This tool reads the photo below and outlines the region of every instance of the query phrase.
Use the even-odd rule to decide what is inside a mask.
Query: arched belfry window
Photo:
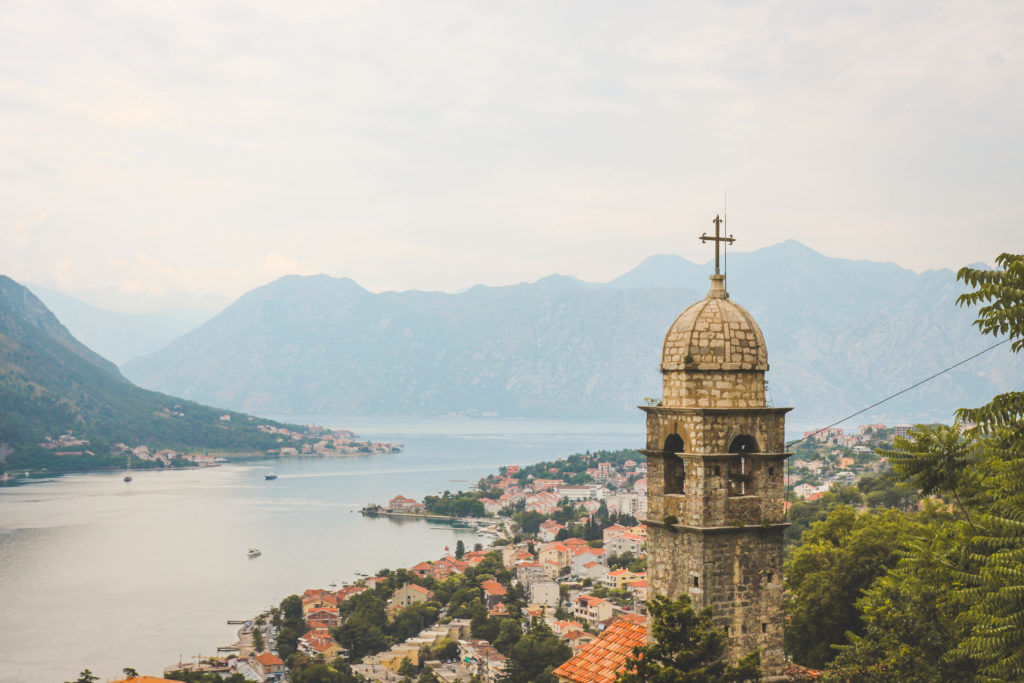
[[[750,435],[741,435],[733,438],[728,451],[739,456],[730,463],[730,472],[729,491],[730,495],[751,495],[755,493],[752,473],[753,461],[748,455],[760,452],[755,438]]]
[[[685,452],[685,445],[681,437],[678,433],[671,433],[666,439],[663,447],[663,451],[674,453],[680,453]]]
[[[755,453],[760,452],[755,438],[750,435],[741,435],[734,438],[729,448],[729,452],[734,454]]]
[[[682,495],[685,491],[685,461],[675,454],[685,453],[685,445],[679,433],[673,433],[666,438],[663,448],[665,454],[664,490],[666,494]]]

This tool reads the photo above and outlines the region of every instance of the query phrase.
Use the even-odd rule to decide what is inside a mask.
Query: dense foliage
[[[454,494],[447,490],[440,496],[429,495],[424,497],[423,503],[427,512],[458,517],[481,517],[485,514],[483,504],[480,499],[485,495],[481,492],[471,492],[465,493],[461,491]]]
[[[598,462],[610,462],[614,467],[619,468],[628,460],[643,461],[644,456],[634,449],[622,449],[614,451],[598,451],[574,454],[563,460],[541,462],[528,466],[522,467],[511,476],[524,483],[533,478],[549,479],[554,478],[562,479],[567,485],[581,485],[591,482],[586,474],[586,469],[595,467]]]
[[[983,407],[958,410],[953,427],[917,425],[887,453],[895,475],[927,499],[920,513],[859,512],[835,506],[823,520],[813,521],[791,556],[787,570],[788,606],[793,617],[786,636],[791,655],[803,664],[829,664],[829,675],[841,680],[948,680],[1019,681],[1024,676],[1024,494],[1024,391],[999,394]],[[1024,256],[1004,254],[997,259],[997,270],[961,269],[957,277],[975,289],[959,298],[960,305],[981,305],[976,323],[984,334],[1005,335],[1016,353],[1024,349]]]
[[[689,596],[681,595],[675,600],[669,600],[663,596],[656,596],[648,602],[649,622],[653,641],[645,647],[634,648],[633,655],[627,660],[626,669],[618,678],[619,683],[702,683],[709,681],[724,683],[749,681],[753,683],[761,680],[759,654],[755,652],[746,655],[735,665],[729,665],[723,659],[727,642],[726,634],[713,625],[710,607],[697,612],[691,606]]]
[[[508,660],[506,683],[557,683],[558,679],[552,674],[553,670],[573,656],[571,648],[551,631],[543,621],[537,620],[530,628],[507,652]]]

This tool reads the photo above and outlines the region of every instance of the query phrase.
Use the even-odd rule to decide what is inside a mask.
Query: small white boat
[[[278,476],[274,473],[269,473],[265,475],[265,480],[275,480]]]
[[[261,551],[259,549],[255,548],[250,548],[247,554],[249,558],[253,558],[257,557],[261,555]]]

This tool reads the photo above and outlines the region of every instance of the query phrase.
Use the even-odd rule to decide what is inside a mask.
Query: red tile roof
[[[258,662],[265,667],[268,666],[283,666],[284,662],[278,656],[271,653],[262,653],[255,656]]]
[[[595,640],[581,647],[575,656],[554,670],[554,675],[578,683],[612,683],[625,666],[627,657],[631,655],[634,647],[646,645],[647,631],[644,626],[624,620],[618,620],[613,623]]]

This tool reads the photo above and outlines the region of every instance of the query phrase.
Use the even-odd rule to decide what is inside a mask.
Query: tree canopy
[[[913,487],[925,501],[922,511],[896,517],[834,508],[826,519],[814,522],[792,554],[786,576],[792,620],[786,634],[790,654],[802,664],[829,664],[833,676],[843,680],[960,681],[1018,681],[1024,679],[1024,500],[1024,392],[1012,391],[995,396],[986,406],[958,409],[953,426],[918,425],[896,441],[892,450],[880,452],[892,463],[894,475]],[[1001,254],[994,270],[963,268],[957,277],[973,289],[958,298],[958,305],[979,306],[976,324],[983,334],[1005,337],[1015,354],[1024,349],[1024,255]]]
[[[627,660],[626,668],[617,680],[621,683],[701,683],[712,681],[723,683],[761,680],[759,654],[755,652],[748,654],[737,665],[730,665],[723,659],[727,643],[727,635],[713,625],[710,607],[697,612],[692,607],[688,596],[682,595],[673,601],[659,595],[648,602],[649,622],[654,641],[645,647],[634,648],[633,656]]]

